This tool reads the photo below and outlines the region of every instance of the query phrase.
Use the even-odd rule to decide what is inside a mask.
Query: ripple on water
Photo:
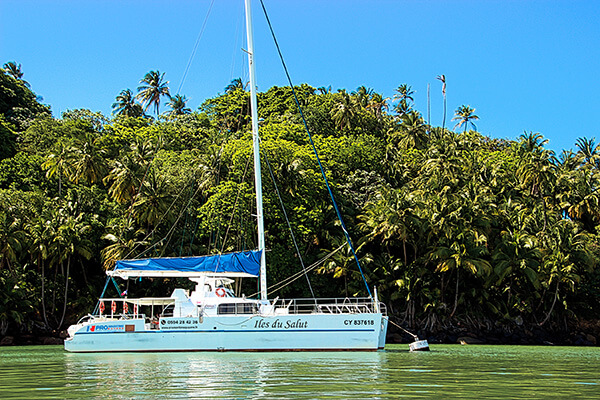
[[[492,346],[433,346],[428,354],[416,354],[405,351],[405,346],[391,346],[389,351],[373,353],[219,353],[75,354],[65,353],[60,346],[0,348],[0,399],[29,398],[156,398],[271,398],[276,399],[343,398],[450,398],[478,399],[485,397],[538,398],[597,397],[599,382],[596,366],[600,364],[600,348],[572,348]]]

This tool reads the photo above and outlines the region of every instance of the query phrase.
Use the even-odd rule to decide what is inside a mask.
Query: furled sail
[[[122,278],[135,277],[191,277],[205,275],[223,275],[237,277],[259,276],[261,251],[246,251],[217,255],[194,257],[176,257],[170,258],[166,257],[128,260],[117,260],[114,270],[106,272],[110,276],[117,276]]]

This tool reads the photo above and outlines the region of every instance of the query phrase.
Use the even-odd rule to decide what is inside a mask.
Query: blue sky
[[[600,1],[465,0],[264,0],[294,83],[354,90],[362,84],[391,98],[397,85],[408,83],[415,91],[415,107],[427,117],[427,84],[431,85],[431,124],[442,124],[442,86],[435,76],[446,75],[448,104],[447,127],[455,109],[464,104],[476,108],[478,131],[493,137],[515,139],[524,131],[540,132],[550,141],[549,147],[556,151],[573,148],[577,137],[600,138],[595,120],[600,114]],[[173,95],[178,91],[190,99],[188,105],[195,109],[207,98],[214,97],[235,77],[247,78],[247,62],[241,48],[245,46],[243,0],[52,0],[0,0],[0,62],[15,61],[22,64],[24,77],[51,108],[55,116],[68,109],[85,108],[111,115],[111,105],[121,90],[129,88],[135,92],[141,78],[150,70],[165,72]],[[257,81],[260,91],[287,84],[258,1],[254,6]],[[185,80],[183,75],[210,7],[210,14]]]

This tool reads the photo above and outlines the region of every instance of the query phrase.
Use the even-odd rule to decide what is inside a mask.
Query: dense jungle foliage
[[[454,115],[455,129],[429,126],[413,105],[411,87],[403,84],[391,100],[362,86],[352,93],[302,85],[295,89],[369,285],[376,286],[390,313],[410,326],[433,327],[453,319],[468,318],[504,323],[550,324],[578,318],[598,318],[600,301],[599,242],[600,203],[600,151],[593,139],[579,138],[574,149],[555,154],[545,147],[547,141],[540,133],[524,132],[515,140],[492,139],[474,131],[475,109],[462,105]],[[56,119],[25,82],[19,64],[8,62],[0,74],[0,335],[62,330],[93,308],[106,280],[105,272],[119,258],[199,255],[253,249],[256,242],[248,92],[239,78],[194,111],[186,107],[186,96],[171,96],[160,72],[151,70],[142,80],[137,94],[126,88],[116,98],[112,117],[83,109],[68,111]],[[258,95],[261,126],[269,286],[303,270],[278,199],[280,194],[316,296],[323,297],[366,295],[364,284],[344,238],[289,87],[274,87]],[[176,282],[157,280],[119,282],[131,295],[168,294]],[[311,296],[305,276],[271,296]],[[169,112],[157,116],[161,99],[169,100]],[[256,282],[246,282],[245,295],[256,289]],[[154,106],[154,117],[145,113]]]

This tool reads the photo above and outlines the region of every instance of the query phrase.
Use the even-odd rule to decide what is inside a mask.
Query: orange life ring
[[[136,304],[135,303],[133,308],[134,312],[134,315],[137,315],[138,313],[138,305]]]
[[[113,314],[116,313],[117,309],[117,306],[115,301],[112,301],[111,306],[111,310]]]
[[[226,292],[224,288],[217,288],[215,292],[218,297],[224,297],[226,296]]]
[[[103,314],[105,310],[105,306],[103,301],[101,301],[99,306],[100,314]]]
[[[128,305],[125,301],[123,304],[123,313],[126,314],[128,313]]]

